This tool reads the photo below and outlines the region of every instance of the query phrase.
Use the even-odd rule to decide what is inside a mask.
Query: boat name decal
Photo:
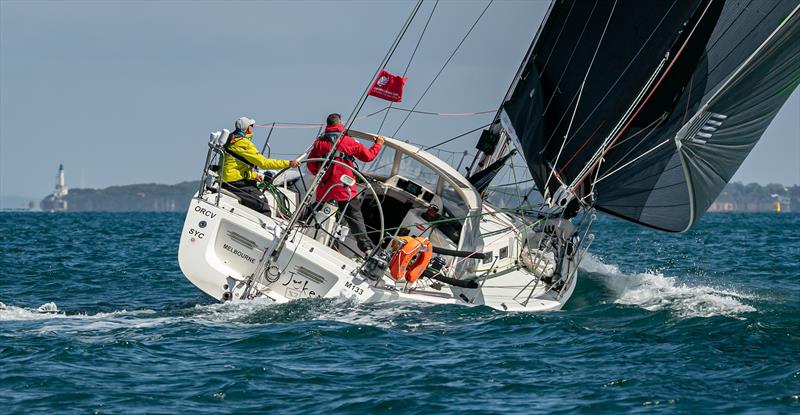
[[[197,239],[203,239],[205,235],[204,233],[197,230],[193,228],[190,228],[189,233],[189,235],[192,235],[197,237]]]
[[[363,289],[355,285],[351,282],[350,281],[346,281],[345,283],[345,287],[350,289],[359,295],[364,295],[364,293]]]
[[[300,280],[294,279],[294,276],[298,274],[294,273],[296,272],[288,271],[289,276],[286,282],[281,284],[287,288],[285,292],[287,297],[295,299],[305,297],[309,298],[316,297],[320,297],[316,292],[312,290],[308,290],[308,280]]]
[[[243,252],[238,250],[227,244],[223,244],[223,249],[224,249],[243,259],[247,260],[249,262],[254,264],[256,260],[255,258],[250,256]]]
[[[199,206],[195,206],[194,211],[200,213],[200,214],[208,217],[213,219],[216,215],[216,213],[210,212],[212,211],[206,209],[201,206],[197,205]]]

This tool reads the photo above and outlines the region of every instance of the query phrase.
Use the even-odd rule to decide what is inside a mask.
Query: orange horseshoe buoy
[[[404,236],[399,238],[403,244],[392,257],[390,261],[390,271],[392,278],[398,281],[405,278],[407,282],[412,283],[416,281],[422,274],[429,264],[433,252],[431,242],[426,237],[414,237]]]

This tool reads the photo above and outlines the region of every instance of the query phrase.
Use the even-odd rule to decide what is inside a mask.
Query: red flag
[[[402,90],[407,78],[392,74],[384,70],[382,70],[368,92],[369,95],[389,101],[394,102],[401,102],[402,98]]]

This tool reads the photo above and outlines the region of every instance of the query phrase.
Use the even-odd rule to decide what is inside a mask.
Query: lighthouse
[[[56,185],[55,189],[54,196],[61,197],[66,197],[68,193],[68,189],[65,183],[65,178],[63,164],[60,163],[58,173],[56,179]]]
[[[65,183],[65,176],[63,164],[60,164],[58,172],[56,176],[56,183],[54,192],[43,199],[41,203],[41,209],[47,211],[65,211],[68,207],[67,199],[68,193],[68,188]]]

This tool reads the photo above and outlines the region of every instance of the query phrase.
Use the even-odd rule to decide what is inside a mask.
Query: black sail
[[[687,231],[706,210],[733,175],[800,80],[800,15],[797,0],[763,0],[741,1],[701,0],[613,1],[554,1],[502,106],[500,120],[521,150],[538,187],[544,196],[552,195],[563,184],[572,186],[580,198],[593,194],[596,209],[640,224],[667,231]]]

